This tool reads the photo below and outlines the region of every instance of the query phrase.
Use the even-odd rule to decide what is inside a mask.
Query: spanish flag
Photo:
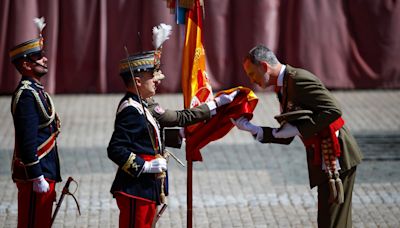
[[[212,90],[206,70],[206,59],[205,50],[203,44],[203,36],[202,9],[199,0],[195,0],[194,7],[187,12],[187,17],[185,39],[182,59],[182,88],[184,99],[184,108],[191,108],[214,99]],[[250,120],[252,117],[252,113],[256,106],[258,99],[254,93],[249,89],[242,87],[239,87],[228,90],[219,92],[216,96],[224,93],[229,94],[238,89],[238,94],[232,103],[218,108],[217,113],[213,118],[206,122],[202,122],[185,128],[186,142],[186,159],[189,161],[203,161],[199,150],[210,142],[221,138],[229,132],[235,126],[231,123],[230,118],[238,118],[242,116],[247,116]]]
[[[210,85],[206,70],[206,62],[205,51],[203,45],[203,37],[202,32],[203,28],[202,17],[202,12],[199,0],[196,0],[194,8],[189,10],[187,14],[187,18],[185,40],[182,59],[182,87],[184,98],[184,107],[187,108],[195,107],[202,103],[213,99],[212,89]]]
[[[196,125],[197,128],[192,132],[185,131],[186,137],[186,156],[187,160],[191,159],[193,161],[202,161],[200,150],[202,148],[211,142],[219,139],[225,136],[234,126],[230,120],[231,119],[237,119],[243,116],[250,120],[252,119],[254,110],[259,100],[252,90],[244,87],[238,87],[218,92],[215,97],[217,97],[222,94],[229,94],[235,91],[239,91],[235,98],[231,103],[218,108],[216,115],[206,122],[201,122]]]

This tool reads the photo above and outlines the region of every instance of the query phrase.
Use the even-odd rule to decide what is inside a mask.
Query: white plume
[[[155,49],[159,49],[166,40],[170,38],[169,37],[172,31],[172,27],[171,25],[167,25],[163,23],[160,24],[160,25],[153,27],[153,31],[152,29],[153,35],[153,47],[154,45]]]
[[[39,18],[34,18],[33,20],[37,27],[38,27],[40,35],[42,32],[42,31],[46,25],[45,20],[45,18],[43,17]]]

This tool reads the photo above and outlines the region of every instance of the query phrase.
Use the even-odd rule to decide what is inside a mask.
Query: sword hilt
[[[78,202],[74,195],[69,191],[69,187],[71,182],[75,182],[77,185],[78,187],[78,183],[71,177],[69,177],[66,183],[63,188],[62,193],[56,207],[52,217],[51,220],[51,227],[57,215],[64,198],[65,195],[71,195],[74,199],[77,206],[78,211],[79,215],[81,215],[79,203]]]

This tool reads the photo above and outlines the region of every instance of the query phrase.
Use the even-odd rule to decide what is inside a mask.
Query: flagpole
[[[186,14],[186,24],[185,45],[183,50],[182,63],[182,90],[184,94],[184,98],[185,108],[191,108],[191,101],[194,96],[198,96],[194,90],[205,87],[206,88],[210,88],[209,83],[205,74],[206,64],[202,36],[201,30],[202,28],[202,14],[200,10],[201,8],[199,0],[194,0],[193,8],[188,10]],[[187,173],[187,228],[193,228],[193,152],[193,148],[188,151],[188,147],[186,147]],[[201,102],[207,102],[207,97],[196,97]],[[213,95],[211,89],[209,94]],[[200,54],[198,57],[195,53]],[[203,50],[199,52],[198,50]],[[201,77],[199,82],[199,77]],[[192,131],[196,129],[192,129]]]
[[[193,182],[192,184],[193,176],[193,162],[191,158],[189,158],[187,162],[187,228],[192,228],[192,204],[193,200],[192,196],[193,196],[192,190]]]

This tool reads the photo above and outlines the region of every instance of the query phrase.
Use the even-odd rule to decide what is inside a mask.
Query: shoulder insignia
[[[165,113],[165,110],[159,105],[157,105],[154,109],[155,112],[159,114],[160,114],[160,115]]]
[[[32,83],[28,80],[23,80],[21,83],[23,84],[23,88],[25,88],[29,87]]]

